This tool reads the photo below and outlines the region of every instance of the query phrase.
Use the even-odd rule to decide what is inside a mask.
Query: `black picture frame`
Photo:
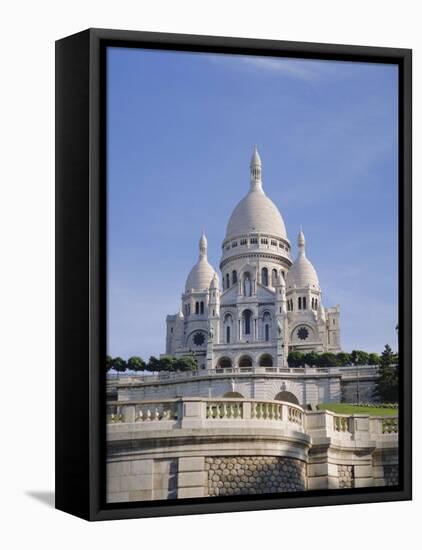
[[[344,504],[407,500],[412,496],[411,434],[412,430],[411,369],[412,296],[411,253],[412,73],[412,52],[408,49],[340,45],[98,29],[89,29],[56,42],[56,508],[88,520],[100,520]],[[400,483],[398,487],[377,487],[337,491],[323,490],[286,495],[191,499],[113,504],[105,503],[105,373],[101,366],[105,360],[106,316],[106,215],[105,170],[105,50],[108,46],[271,56],[397,64],[399,69],[399,328],[400,373],[399,458]]]

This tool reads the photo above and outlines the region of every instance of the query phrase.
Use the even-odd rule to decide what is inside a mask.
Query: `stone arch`
[[[259,359],[259,366],[264,367],[272,367],[274,363],[273,358],[271,354],[266,353],[266,354],[261,355]]]
[[[252,357],[248,355],[243,355],[239,358],[238,365],[240,367],[252,367],[253,363]]]
[[[217,368],[232,368],[232,361],[230,357],[224,356],[219,358],[217,364]]]
[[[299,405],[299,401],[297,397],[291,392],[287,391],[280,391],[274,398],[274,400],[278,401],[282,401],[292,403],[298,405]]]
[[[243,400],[244,396],[241,393],[234,391],[230,391],[223,394],[224,399],[225,398],[242,398]]]

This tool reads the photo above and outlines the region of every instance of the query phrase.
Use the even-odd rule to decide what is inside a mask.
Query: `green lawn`
[[[328,410],[340,414],[368,414],[373,416],[377,416],[398,415],[399,412],[398,409],[382,407],[373,407],[361,406],[353,405],[345,403],[324,403],[317,406],[319,410]]]

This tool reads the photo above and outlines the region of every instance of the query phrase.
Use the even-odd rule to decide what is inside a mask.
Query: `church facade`
[[[340,338],[340,306],[323,307],[322,292],[316,270],[306,255],[306,241],[302,229],[298,234],[296,259],[292,261],[292,251],[283,219],[277,207],[264,192],[262,178],[262,162],[255,146],[250,165],[250,187],[248,192],[235,208],[230,217],[222,247],[220,266],[221,279],[207,259],[208,243],[204,233],[199,240],[199,259],[189,273],[181,299],[181,308],[177,314],[167,316],[166,354],[178,356],[194,355],[201,369],[239,367],[243,368],[266,367],[287,367],[287,356],[290,351],[338,353],[341,349]]]

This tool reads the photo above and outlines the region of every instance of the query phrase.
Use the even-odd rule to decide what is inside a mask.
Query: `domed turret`
[[[215,272],[211,282],[210,288],[213,289],[218,289],[219,287],[219,283],[218,278],[216,273]]]
[[[285,224],[278,209],[272,201],[266,196],[262,186],[262,163],[257,148],[255,146],[250,165],[250,189],[248,193],[238,204],[235,208],[228,222],[226,233],[226,239],[237,237],[251,233],[264,233],[282,238],[287,239]]]
[[[320,290],[319,283],[317,274],[315,268],[306,256],[305,249],[306,240],[303,232],[301,229],[298,236],[298,256],[297,258],[289,270],[286,277],[286,285],[288,290],[296,286],[296,288],[306,288],[309,284],[312,288]]]
[[[185,288],[186,292],[193,290],[197,291],[209,289],[212,279],[216,276],[218,281],[218,276],[213,268],[209,263],[207,259],[207,240],[205,234],[202,233],[199,243],[199,247],[200,253],[198,261],[191,270],[187,278]]]

